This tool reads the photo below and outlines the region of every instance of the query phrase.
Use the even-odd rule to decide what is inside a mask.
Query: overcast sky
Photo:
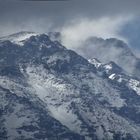
[[[91,36],[100,36],[104,38],[113,37],[121,38],[128,42],[132,47],[139,48],[140,44],[139,38],[140,34],[140,0],[77,0],[55,1],[35,1],[13,0],[0,0],[0,36],[6,35],[12,33],[25,30],[30,31],[40,32],[57,31],[61,31],[66,37],[66,44],[68,41],[68,36],[71,36],[70,41],[76,39],[72,42],[80,41],[79,35],[83,38],[87,38]]]

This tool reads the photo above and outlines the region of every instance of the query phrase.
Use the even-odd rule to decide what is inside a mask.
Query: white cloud
[[[127,41],[124,37],[120,36],[119,33],[124,25],[130,20],[132,20],[132,16],[127,16],[129,17],[113,17],[115,18],[109,17],[105,17],[98,19],[90,19],[86,18],[78,20],[75,20],[64,26],[61,31],[62,35],[62,43],[69,48],[74,49],[72,48],[78,47],[83,44],[81,43],[86,40],[88,38],[92,36],[101,37],[105,39],[106,38],[114,37]]]

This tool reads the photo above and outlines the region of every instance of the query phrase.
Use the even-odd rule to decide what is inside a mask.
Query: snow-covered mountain
[[[67,49],[57,41],[45,34],[34,34],[28,37],[26,33],[26,38],[21,40],[22,44],[16,42],[6,37],[0,41],[0,119],[0,139],[5,140],[14,140],[18,139],[27,140],[31,139],[32,140],[66,140],[64,139],[73,140],[140,140],[140,97],[139,90],[134,89],[139,88],[139,84],[134,85],[140,81],[134,77],[128,75],[127,72],[118,66],[113,61],[107,64],[103,64],[95,59],[88,60],[79,55],[75,52]],[[15,33],[14,40],[18,38]],[[9,37],[12,38],[13,35]]]
[[[99,74],[99,75],[104,76],[107,78],[108,78],[114,82],[118,83],[122,85],[124,85],[133,90],[136,91],[136,94],[140,95],[140,83],[139,79],[138,79],[135,77],[129,76],[127,72],[123,70],[123,69],[113,62],[110,62],[106,64],[102,64],[100,61],[95,58],[91,59],[89,59],[89,62],[95,66]]]

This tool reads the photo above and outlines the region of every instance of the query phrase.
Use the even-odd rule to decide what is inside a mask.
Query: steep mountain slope
[[[49,139],[91,140],[104,140],[102,139],[111,140],[118,140],[122,139],[127,140],[140,140],[140,97],[138,92],[132,88],[128,87],[127,84],[121,84],[108,78],[107,71],[106,76],[99,70],[97,66],[77,54],[73,51],[67,49],[57,41],[53,41],[45,34],[40,35],[35,35],[25,39],[22,45],[17,43],[6,40],[0,42],[0,90],[1,94],[0,103],[0,138],[3,139],[45,139]],[[115,66],[116,73],[124,74],[128,74],[120,68]],[[103,64],[99,64],[99,67],[104,67]]]

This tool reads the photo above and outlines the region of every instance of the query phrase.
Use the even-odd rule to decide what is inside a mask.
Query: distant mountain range
[[[0,38],[0,140],[140,140],[140,70],[140,59],[135,56],[124,42],[117,39],[103,39],[94,37],[85,41],[84,48],[76,51],[70,50],[61,44],[61,37],[60,33],[39,34],[31,32],[22,32]]]

